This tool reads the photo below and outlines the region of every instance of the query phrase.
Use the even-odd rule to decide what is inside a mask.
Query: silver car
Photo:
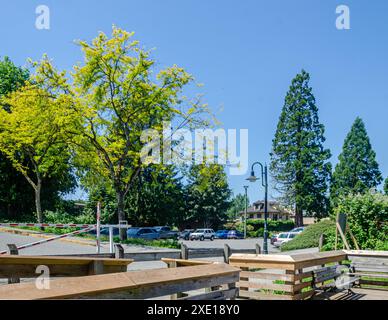
[[[204,241],[206,239],[213,241],[215,237],[215,233],[213,229],[198,229],[191,233],[190,235],[190,239],[191,241],[196,240]]]

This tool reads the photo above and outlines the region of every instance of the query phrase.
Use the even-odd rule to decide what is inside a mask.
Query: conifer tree
[[[370,188],[375,188],[382,182],[382,178],[376,158],[376,154],[372,148],[364,123],[361,118],[357,117],[350,131],[345,140],[343,147],[342,152],[339,156],[339,162],[336,167],[332,177],[331,196],[332,203],[335,207],[338,197],[353,193],[366,193]]]
[[[328,161],[331,155],[329,150],[324,148],[324,126],[319,122],[318,109],[312,89],[309,85],[310,75],[304,70],[293,79],[286,97],[282,112],[278,123],[271,154],[271,173],[275,189],[280,193],[284,204],[295,207],[295,222],[297,226],[303,225],[303,213],[321,217],[327,214],[329,201],[326,196],[331,169],[331,165]]]

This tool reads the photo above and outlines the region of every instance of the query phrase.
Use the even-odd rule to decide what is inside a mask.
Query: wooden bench
[[[181,299],[203,300],[214,299],[233,299],[237,294],[238,290],[235,285],[239,278],[240,270],[225,264],[212,264],[181,268],[161,269],[111,274],[52,280],[49,283],[51,288],[44,290],[40,290],[36,288],[35,283],[26,283],[0,286],[0,299],[19,300],[64,299],[147,299],[159,297],[163,299],[168,299],[168,296],[177,292],[181,292],[197,290],[209,287],[220,287],[227,284],[227,289],[219,290],[211,292],[198,292],[193,296],[185,297]]]
[[[354,275],[351,271],[350,267],[346,265],[335,265],[333,266],[323,267],[312,270],[313,275],[313,279],[312,283],[315,291],[324,291],[337,289],[342,290],[347,289],[349,293],[353,293],[351,289],[360,279],[359,277]],[[347,273],[342,272],[347,270]]]
[[[64,257],[48,256],[28,256],[0,255],[0,278],[4,278],[13,279],[13,283],[18,282],[17,280],[21,278],[35,278],[40,275],[36,273],[36,271],[38,266],[48,266],[50,273],[50,277],[75,277],[100,274],[126,272],[129,264],[134,261],[130,259],[89,258]]]

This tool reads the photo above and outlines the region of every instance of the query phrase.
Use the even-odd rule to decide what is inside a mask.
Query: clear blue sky
[[[1,18],[0,22],[1,56],[7,55],[19,65],[24,65],[27,58],[39,59],[45,52],[53,59],[59,68],[68,68],[81,59],[79,48],[72,41],[76,39],[92,39],[101,30],[109,33],[113,23],[129,31],[136,31],[136,37],[148,48],[156,48],[154,55],[158,60],[161,67],[175,63],[186,68],[199,82],[204,83],[205,99],[215,111],[223,105],[223,112],[217,114],[225,128],[249,129],[249,154],[251,163],[256,160],[268,162],[271,143],[287,89],[292,78],[304,67],[311,75],[311,81],[320,111],[320,119],[326,128],[326,145],[333,153],[332,163],[336,163],[345,137],[356,117],[360,116],[364,120],[384,178],[388,175],[388,89],[388,26],[386,22],[388,11],[388,0],[377,1],[287,0],[280,1],[246,0],[235,1],[221,0],[144,0],[138,1],[46,0],[34,1],[14,0],[1,2]],[[48,5],[51,10],[51,31],[40,31],[35,28],[35,7],[41,4]],[[335,27],[335,8],[342,3],[348,5],[351,13],[351,30],[338,31]],[[243,191],[244,177],[230,177],[231,186],[236,194]],[[257,184],[250,187],[250,199],[255,200],[262,197],[262,192]]]

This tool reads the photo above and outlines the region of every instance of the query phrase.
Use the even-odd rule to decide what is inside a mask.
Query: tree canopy
[[[186,217],[185,221],[188,227],[192,226],[205,227],[216,227],[222,222],[226,220],[231,192],[229,188],[226,175],[223,166],[216,164],[206,165],[205,163],[200,165],[194,165],[189,168],[187,178],[186,213]]]
[[[331,155],[329,150],[324,148],[324,126],[319,122],[318,111],[315,98],[309,85],[310,77],[306,71],[302,70],[293,80],[286,96],[284,105],[280,116],[272,146],[270,171],[274,182],[274,187],[281,195],[283,202],[287,205],[295,207],[296,223],[299,226],[303,225],[303,213],[311,214],[320,217],[327,214],[328,201],[326,195],[331,169],[331,165],[328,161]]]
[[[67,170],[69,155],[64,129],[71,127],[72,117],[68,109],[68,100],[66,95],[58,95],[40,82],[42,76],[40,66],[38,66],[37,71],[24,86],[9,94],[2,100],[2,104],[8,106],[8,110],[0,109],[0,149],[10,161],[15,169],[22,174],[35,191],[35,200],[37,217],[39,222],[43,222],[41,203],[41,192],[44,179]]]
[[[364,193],[368,191],[372,188],[376,188],[382,181],[382,178],[376,158],[376,154],[373,149],[364,124],[361,118],[357,118],[353,124],[351,129],[345,140],[341,154],[339,156],[339,162],[336,166],[332,177],[331,194],[331,198],[334,205],[336,204],[338,197],[349,194]]]

